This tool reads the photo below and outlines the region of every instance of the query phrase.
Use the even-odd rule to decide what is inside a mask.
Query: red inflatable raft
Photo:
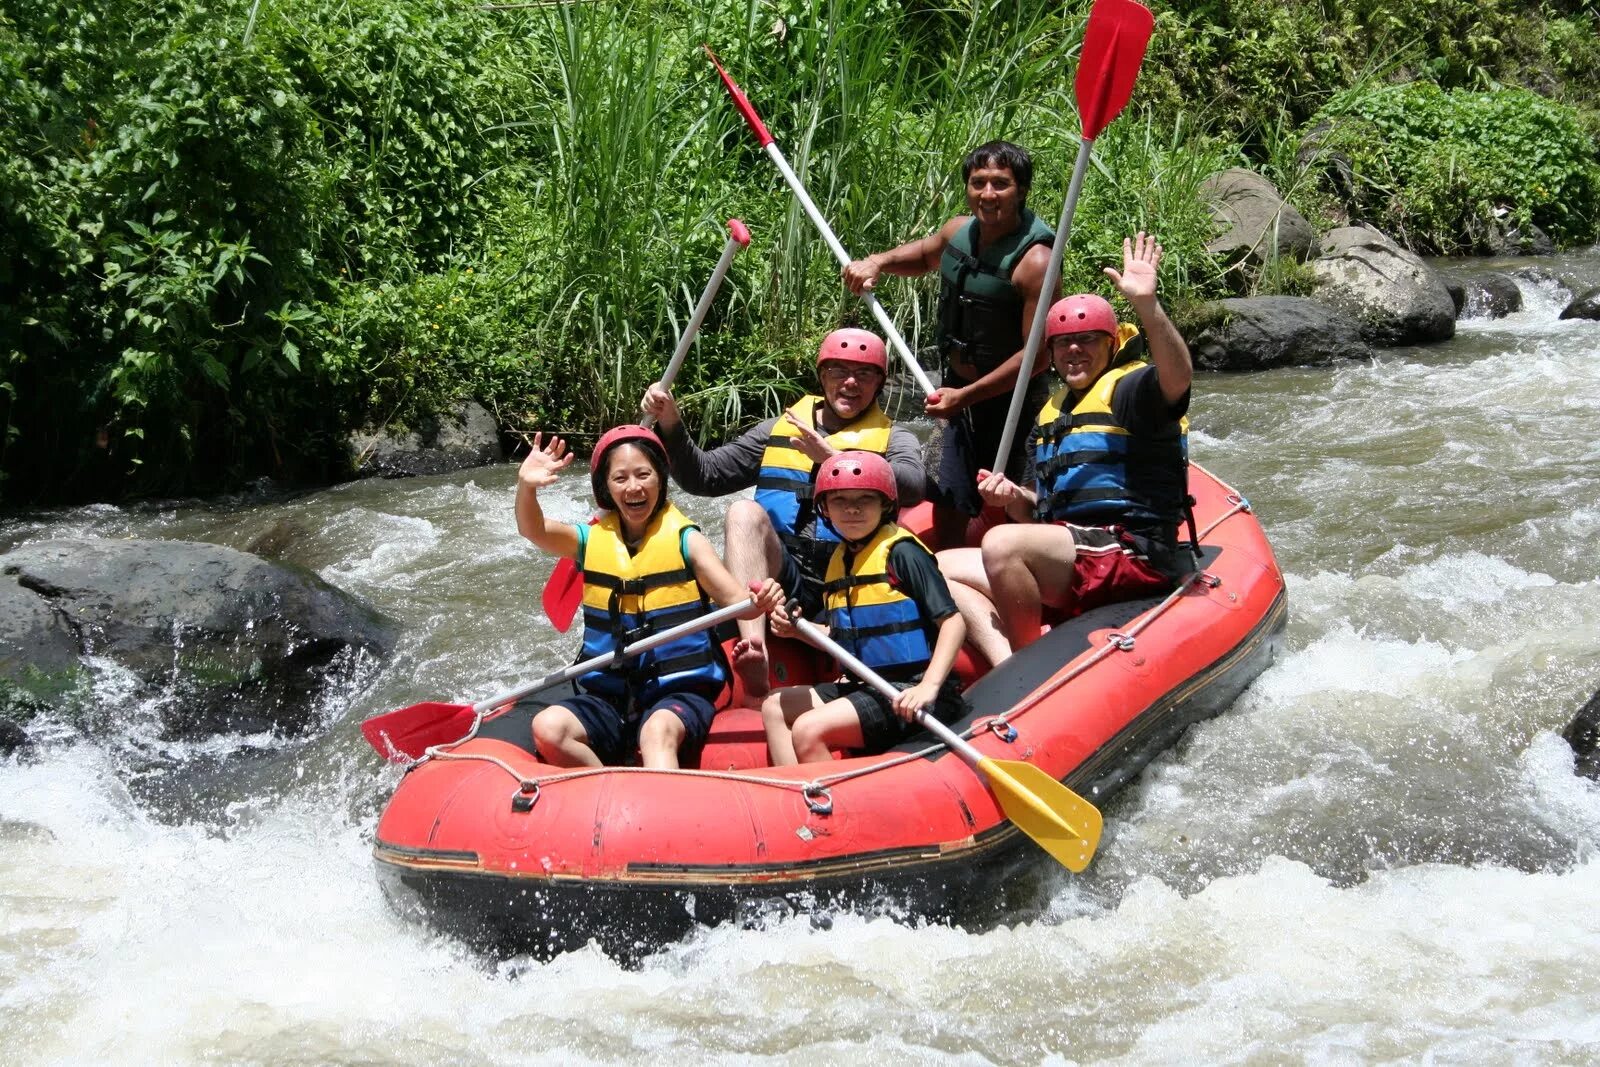
[[[1051,861],[1005,819],[982,781],[963,761],[925,734],[886,754],[780,769],[768,766],[759,712],[739,708],[719,714],[697,769],[665,772],[626,767],[573,771],[543,765],[531,751],[530,716],[569,688],[561,686],[487,717],[473,734],[411,765],[378,824],[375,859],[386,893],[402,910],[486,949],[551,953],[597,940],[607,951],[629,956],[681,937],[697,924],[735,921],[773,908],[871,908],[974,924],[1004,918],[1037,881],[1014,877]],[[1204,567],[1168,597],[1107,606],[1068,621],[969,686],[970,715],[954,727],[988,757],[1029,761],[1099,806],[1193,723],[1223,711],[1270,662],[1287,617],[1284,582],[1260,526],[1243,498],[1199,467],[1190,468]],[[774,666],[780,685],[825,669],[807,648],[795,647]]]

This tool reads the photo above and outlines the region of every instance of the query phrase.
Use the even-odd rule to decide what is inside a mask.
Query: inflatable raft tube
[[[373,855],[384,891],[401,911],[486,951],[551,955],[596,941],[613,956],[633,957],[683,937],[698,925],[747,920],[774,910],[866,909],[981,927],[1012,916],[1035,881],[1021,876],[1051,861],[1005,819],[982,781],[955,755],[924,734],[885,754],[779,769],[768,766],[759,712],[734,708],[719,714],[696,769],[658,771],[629,766],[577,771],[543,765],[532,752],[530,722],[535,711],[573,690],[563,685],[489,716],[469,738],[436,749],[408,769],[380,818]],[[1196,466],[1191,474],[1203,557],[1202,569],[1168,596],[1106,606],[1067,621],[968,687],[969,714],[954,726],[988,757],[1027,760],[1100,806],[1192,724],[1224,711],[1271,661],[1288,616],[1283,579],[1260,525],[1242,497]],[[773,670],[789,683],[822,671],[809,648],[791,648]]]

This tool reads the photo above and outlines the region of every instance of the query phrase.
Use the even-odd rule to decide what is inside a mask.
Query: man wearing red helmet
[[[877,404],[888,366],[884,341],[869,331],[851,328],[832,331],[820,344],[816,360],[822,395],[805,395],[778,418],[765,420],[734,440],[704,451],[688,435],[673,397],[657,382],[648,387],[640,409],[655,417],[670,456],[673,478],[689,493],[712,497],[756,487],[756,499],[735,501],[729,508],[725,530],[726,552],[730,571],[745,583],[776,577],[787,592],[813,607],[819,603],[824,572],[838,538],[818,517],[811,494],[817,465],[844,450],[860,449],[884,455],[892,468],[901,500],[909,505],[921,501],[926,480],[916,437],[891,423]],[[764,618],[742,621],[733,661],[749,697],[758,699],[769,690]]]
[[[980,145],[964,160],[963,171],[969,214],[953,218],[931,235],[848,264],[843,270],[844,285],[857,295],[873,287],[881,273],[915,277],[937,269],[942,279],[937,319],[937,345],[943,364],[941,387],[924,405],[929,417],[949,420],[943,431],[937,476],[936,527],[941,543],[960,544],[969,518],[979,513],[983,502],[975,489],[977,470],[995,461],[1024,347],[1048,266],[1054,235],[1049,225],[1024,206],[1034,170],[1027,151],[1003,140]],[[1006,470],[1014,478],[1023,479],[1026,466],[1025,440],[1018,434]],[[1048,394],[1041,381],[1034,382],[1022,415],[1030,424]]]
[[[1178,547],[1178,526],[1187,506],[1187,418],[1193,370],[1188,347],[1156,299],[1157,271],[1163,248],[1142,232],[1124,242],[1123,271],[1105,270],[1138,315],[1146,347],[1126,345],[1111,305],[1098,296],[1083,293],[1060,300],[1048,312],[1046,336],[1053,365],[1065,383],[1040,412],[1032,438],[1036,463],[1036,488],[1024,489],[1000,472],[981,470],[978,489],[986,502],[1004,508],[1014,523],[988,530],[980,548],[941,552],[939,560],[967,620],[969,638],[994,664],[1039,636],[1044,606],[1069,616],[1102,604],[1168,590],[1191,566],[1192,558]]]
[[[773,766],[828,760],[833,748],[858,749],[870,754],[888,749],[911,733],[916,710],[923,707],[948,724],[964,711],[960,683],[950,672],[965,636],[965,625],[932,553],[912,534],[897,525],[897,486],[888,462],[874,452],[846,451],[823,462],[815,479],[815,504],[840,541],[829,560],[824,589],[825,625],[832,639],[881,676],[903,688],[892,702],[862,683],[852,680],[786,687],[773,691],[761,706]],[[773,605],[774,632],[789,634],[792,624],[783,605]]]
[[[705,613],[710,599],[725,607],[746,598],[746,588],[731,576],[706,536],[666,498],[666,453],[656,434],[640,425],[619,426],[602,435],[591,457],[591,486],[602,516],[592,525],[574,525],[545,518],[537,491],[553,484],[572,458],[560,436],[546,444],[538,433],[519,470],[515,507],[519,532],[546,552],[575,559],[582,570],[584,633],[580,661],[604,655]],[[728,676],[719,643],[705,632],[685,635],[640,656],[583,674],[576,682],[579,692],[537,712],[531,724],[536,749],[545,761],[558,766],[593,766],[628,762],[637,750],[645,767],[676,768],[681,751],[693,752],[705,740]],[[782,600],[776,582],[764,582],[750,613],[758,617]]]

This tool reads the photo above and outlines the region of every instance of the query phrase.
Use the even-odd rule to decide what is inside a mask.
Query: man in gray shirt
[[[657,429],[667,447],[673,479],[688,493],[714,497],[756,486],[756,499],[735,501],[729,508],[725,529],[726,559],[733,576],[747,583],[774,577],[814,615],[820,605],[823,574],[839,538],[812,506],[812,489],[818,465],[837,452],[860,449],[885,455],[894,471],[901,505],[908,507],[922,500],[927,480],[918,442],[909,431],[893,426],[878,403],[888,366],[884,342],[869,330],[843,329],[829,333],[819,348],[817,363],[821,394],[804,396],[779,417],[766,420],[728,443],[703,451],[688,434],[672,395],[657,382],[646,391],[640,409],[657,419]],[[734,665],[751,700],[764,696],[769,688],[764,617],[739,621],[740,639],[734,646]]]

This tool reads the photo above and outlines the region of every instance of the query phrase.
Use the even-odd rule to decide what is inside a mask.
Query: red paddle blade
[[[745,94],[727,73],[709,46],[702,44],[704,50],[713,63],[733,102],[753,132],[760,147],[764,148],[774,140]]]
[[[1130,98],[1153,28],[1153,14],[1134,0],[1095,0],[1088,20],[1074,87],[1082,122],[1082,139],[1092,142],[1120,112]]]
[[[361,732],[370,745],[384,758],[393,762],[403,762],[402,756],[413,760],[421,758],[429,747],[454,741],[464,736],[470,729],[475,716],[472,706],[434,702],[425,702],[370,717],[361,723]]]
[[[582,573],[573,557],[563,557],[558,562],[542,593],[542,605],[547,617],[559,632],[567,632],[582,600]]]

